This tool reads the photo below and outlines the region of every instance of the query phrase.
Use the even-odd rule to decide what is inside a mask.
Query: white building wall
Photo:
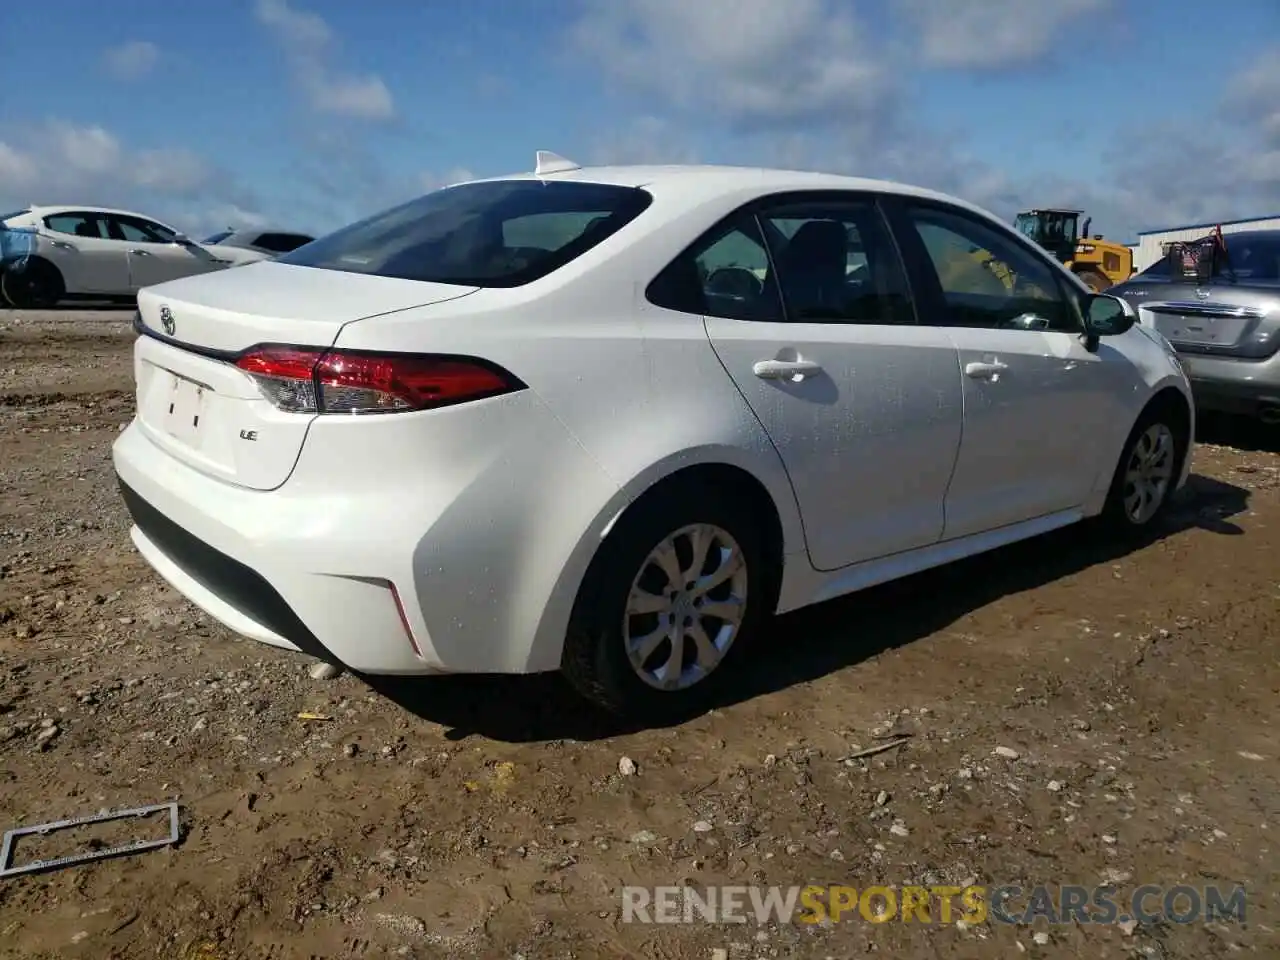
[[[1139,233],[1139,241],[1134,248],[1134,270],[1141,271],[1159,261],[1164,255],[1163,245],[1170,242],[1196,240],[1212,233],[1216,225],[1212,224],[1143,233]],[[1223,235],[1249,230],[1268,229],[1280,229],[1280,216],[1238,221],[1221,224]]]

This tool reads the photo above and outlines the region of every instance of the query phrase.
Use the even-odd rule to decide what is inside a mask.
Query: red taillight
[[[375,354],[353,351],[327,350],[265,345],[238,357],[235,365],[251,376],[264,396],[282,411],[328,413],[372,413],[422,410],[490,397],[522,389],[524,384],[501,368],[472,358],[399,354]]]

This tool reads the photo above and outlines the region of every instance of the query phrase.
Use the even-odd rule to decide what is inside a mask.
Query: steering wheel
[[[1049,320],[1033,312],[1024,312],[1016,317],[1004,321],[1000,327],[1007,329],[1018,329],[1032,331],[1048,331],[1052,325]]]
[[[706,280],[705,287],[707,293],[722,296],[729,296],[744,299],[758,297],[762,292],[764,284],[750,271],[741,267],[726,267],[713,270]]]

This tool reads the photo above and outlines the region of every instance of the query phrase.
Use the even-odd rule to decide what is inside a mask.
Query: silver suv
[[[1181,282],[1167,257],[1123,283],[1110,288],[1106,293],[1124,298],[1138,310],[1141,323],[1151,325],[1174,345],[1192,386],[1198,409],[1255,416],[1269,423],[1280,423],[1280,229],[1229,233],[1225,238],[1227,256],[1217,258],[1211,278],[1200,284]]]

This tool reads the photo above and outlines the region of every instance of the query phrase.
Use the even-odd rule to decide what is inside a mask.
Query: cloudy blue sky
[[[49,0],[42,4],[8,3],[0,14],[0,206],[70,202],[129,206],[191,230],[263,221],[322,231],[448,181],[529,169],[536,149],[550,149],[582,162],[720,162],[779,165],[888,177],[950,190],[1009,216],[1022,205],[1072,204],[1089,208],[1097,227],[1121,239],[1144,227],[1280,212],[1280,2],[1276,0],[698,0],[222,0],[215,2]]]

